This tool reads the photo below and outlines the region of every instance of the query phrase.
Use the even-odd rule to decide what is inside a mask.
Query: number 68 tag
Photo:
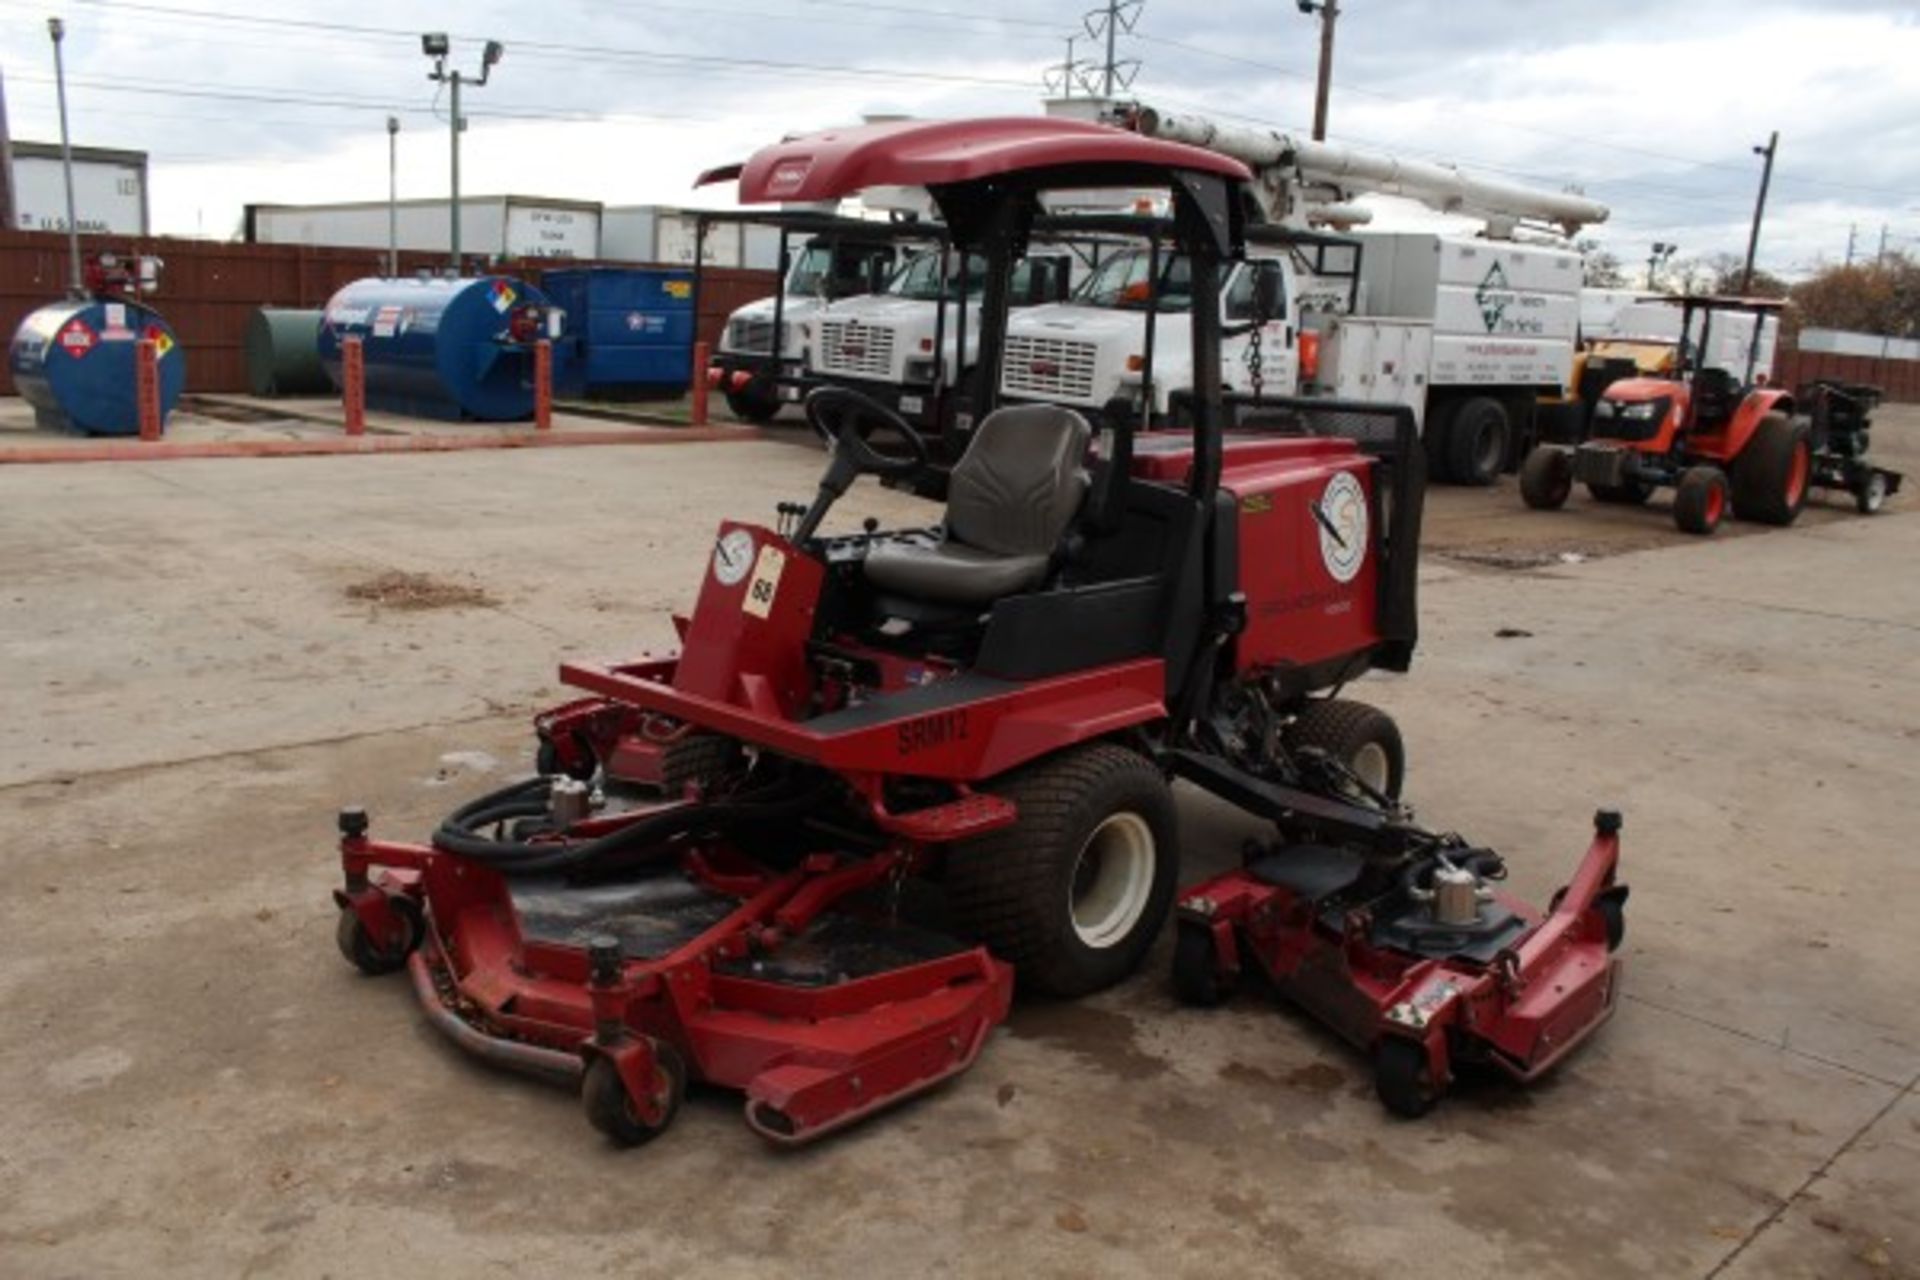
[[[743,612],[764,620],[768,617],[776,596],[786,557],[777,547],[769,543],[761,547],[742,604]]]

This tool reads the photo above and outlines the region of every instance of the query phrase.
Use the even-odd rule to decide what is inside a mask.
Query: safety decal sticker
[[[692,297],[692,282],[687,280],[669,280],[664,283],[663,289],[667,296],[682,300]]]
[[[1332,476],[1318,501],[1308,503],[1317,527],[1322,557],[1329,575],[1338,583],[1349,583],[1358,575],[1365,561],[1369,536],[1369,516],[1365,492],[1352,472],[1341,471]]]
[[[171,333],[157,325],[147,325],[142,337],[155,343],[156,359],[165,357],[176,345]]]
[[[504,314],[513,304],[517,298],[517,293],[509,283],[503,280],[496,280],[491,287],[491,302],[496,311]]]
[[[77,359],[88,355],[98,341],[95,331],[77,316],[59,330],[57,337],[58,346],[69,355]]]
[[[380,338],[391,338],[395,336],[400,320],[402,308],[395,306],[386,306],[379,309],[372,324],[372,336]]]
[[[767,619],[776,596],[786,557],[777,547],[770,543],[763,546],[755,563],[753,575],[746,592],[742,607],[745,613],[763,619]]]
[[[752,535],[745,529],[736,528],[728,532],[716,543],[713,566],[714,576],[722,586],[732,587],[743,580],[753,563],[755,545]]]

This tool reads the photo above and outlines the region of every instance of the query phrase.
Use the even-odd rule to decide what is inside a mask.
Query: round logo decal
[[[735,528],[724,535],[716,544],[713,565],[714,576],[723,586],[733,586],[743,580],[753,563],[755,550],[754,538],[746,529]]]
[[[1353,473],[1342,471],[1331,478],[1318,501],[1309,503],[1317,527],[1323,560],[1330,576],[1339,583],[1352,582],[1365,562],[1369,533],[1369,516],[1366,495]]]

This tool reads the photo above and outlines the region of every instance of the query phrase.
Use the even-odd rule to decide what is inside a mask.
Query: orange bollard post
[[[138,342],[136,352],[135,383],[139,436],[142,441],[159,441],[162,434],[162,420],[159,383],[157,343],[151,339],[143,339]]]
[[[534,345],[534,421],[536,431],[546,432],[552,427],[552,345],[549,339],[540,339]]]
[[[342,342],[342,386],[344,402],[345,433],[350,436],[363,436],[366,428],[365,405],[365,376],[363,342],[359,337],[347,337]]]
[[[693,347],[691,389],[691,425],[702,428],[708,424],[708,397],[709,389],[707,373],[710,356],[709,344],[703,341],[695,343]]]

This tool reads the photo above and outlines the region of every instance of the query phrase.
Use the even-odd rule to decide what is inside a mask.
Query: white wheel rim
[[[1877,511],[1883,503],[1886,492],[1886,486],[1885,477],[1875,473],[1868,481],[1866,491],[1866,503],[1868,511]]]
[[[1111,814],[1089,836],[1077,858],[1069,887],[1071,920],[1077,936],[1087,946],[1098,949],[1112,947],[1127,937],[1143,917],[1152,891],[1157,850],[1152,830],[1144,819],[1131,811]]]
[[[1382,745],[1370,742],[1363,745],[1356,751],[1349,765],[1353,773],[1370,788],[1384,794],[1387,790],[1389,779],[1389,763],[1387,753]]]

